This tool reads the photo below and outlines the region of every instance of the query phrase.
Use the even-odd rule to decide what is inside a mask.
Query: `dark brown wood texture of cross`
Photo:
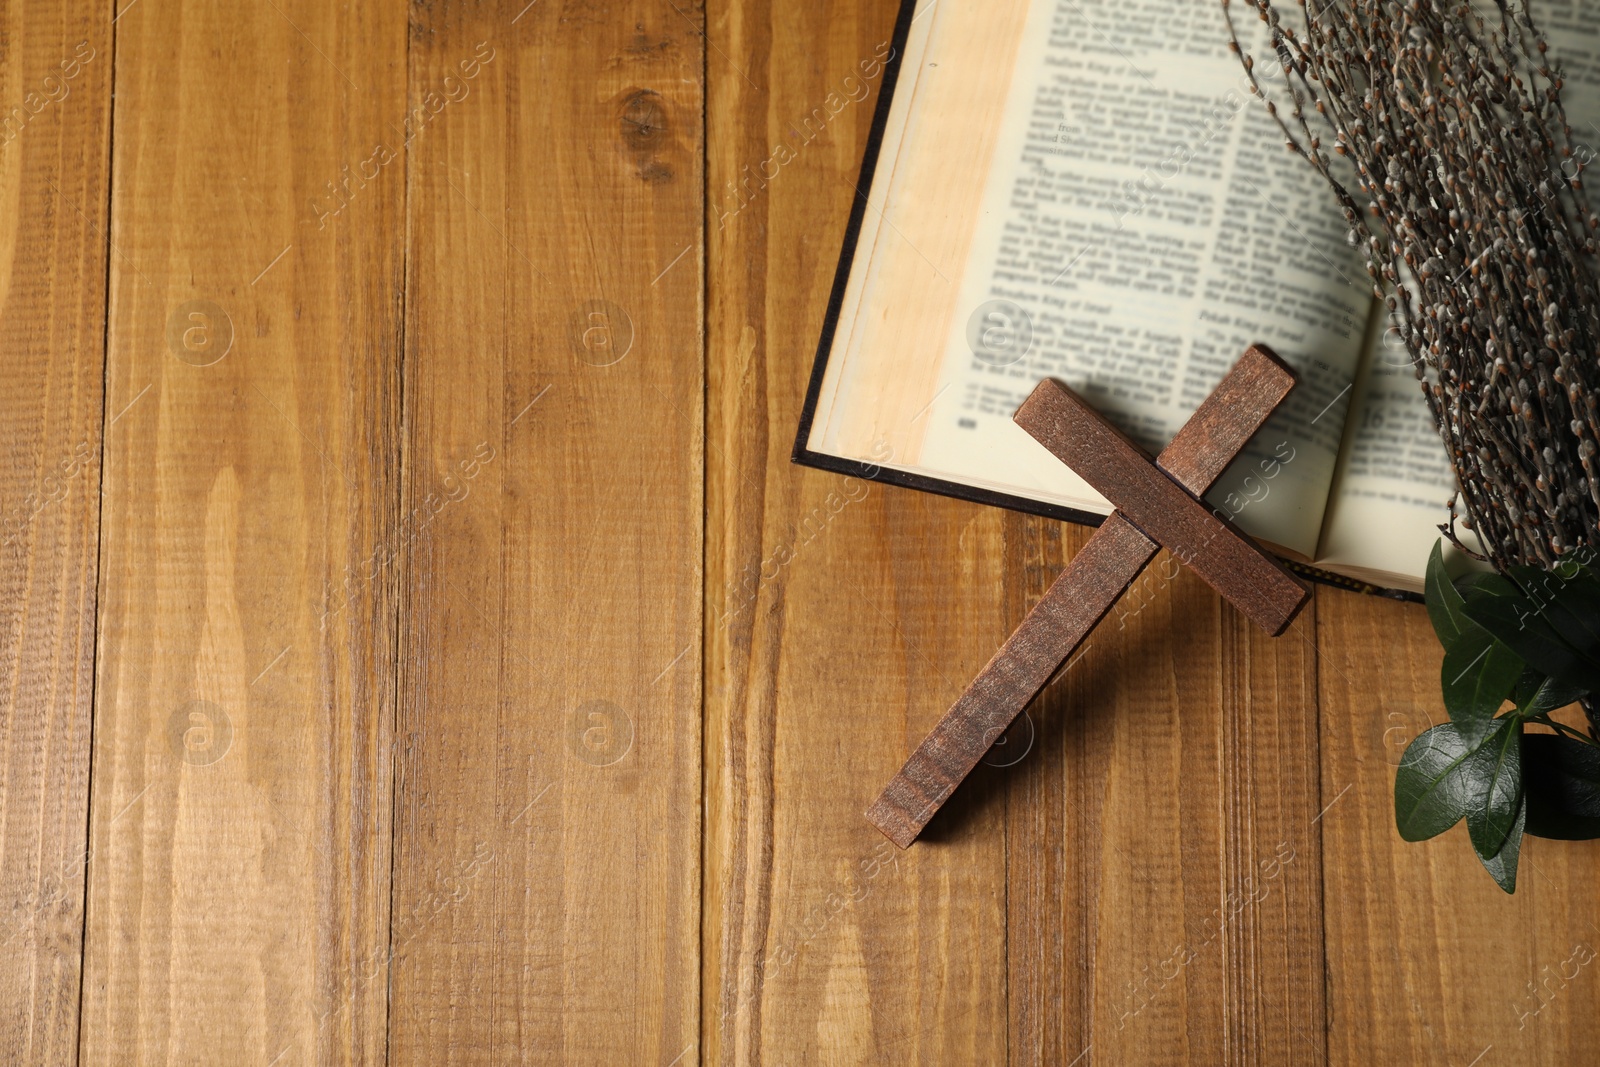
[[[1074,393],[1053,379],[1041,382],[1013,419],[1116,508],[866,812],[867,818],[901,849],[909,846],[952,793],[1015,719],[1046,685],[1162,546],[1274,637],[1285,631],[1309,598],[1308,589],[1273,558],[1200,501],[1295,384],[1294,372],[1265,346],[1250,348],[1155,460]]]

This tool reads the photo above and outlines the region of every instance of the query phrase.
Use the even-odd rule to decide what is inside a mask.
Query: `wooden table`
[[[1197,580],[1156,564],[1032,713],[1033,746],[1016,766],[983,768],[908,854],[894,851],[860,813],[1089,532],[793,467],[786,460],[878,86],[844,80],[888,38],[894,0],[828,4],[674,0],[389,3],[7,0],[0,4],[0,169],[0,788],[0,1059],[19,1064],[581,1063],[1534,1064],[1592,1056],[1600,985],[1596,847],[1531,841],[1514,899],[1479,872],[1459,829],[1424,846],[1399,843],[1391,822],[1392,769],[1407,739],[1439,718],[1437,646],[1421,608],[1323,589],[1285,638],[1267,640]],[[808,122],[818,132],[781,165],[772,150]]]

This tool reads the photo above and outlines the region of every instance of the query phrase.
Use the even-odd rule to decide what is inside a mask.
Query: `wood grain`
[[[604,1065],[695,1063],[699,1010],[702,429],[702,32],[693,7],[633,0],[606,8],[510,0],[496,5],[414,5],[409,78],[414,109],[467,84],[410,145],[404,514],[424,514],[406,541],[390,1059],[395,1065],[525,1061]],[[460,63],[476,55],[481,69],[468,83]]]
[[[106,228],[111,60],[103,5],[70,0],[14,0],[0,7],[0,214],[0,420],[6,446],[0,452],[0,954],[0,1050],[19,1063],[72,1063],[76,1054],[92,705],[104,346]]]
[[[1329,1055],[1333,1061],[1402,1062],[1421,1064],[1534,1064],[1584,1061],[1593,1057],[1600,983],[1592,953],[1600,950],[1600,909],[1592,889],[1600,875],[1600,854],[1592,843],[1524,839],[1515,896],[1504,895],[1474,858],[1463,825],[1422,844],[1403,842],[1393,828],[1394,770],[1411,739],[1446,719],[1438,687],[1442,651],[1422,607],[1329,591],[1316,604],[1322,654],[1319,687],[1323,710],[1322,765],[1324,796],[1345,796],[1324,818],[1330,1017]]]
[[[106,431],[99,639],[81,1059],[87,1064],[369,1062],[383,1058],[394,662],[394,575],[374,552],[395,523],[403,183],[399,164],[359,171],[403,109],[404,9],[291,0],[224,6],[193,0],[123,4],[115,26],[116,89],[107,378],[108,408],[139,401]]]
[[[1304,613],[1283,638],[1270,639],[1163,552],[1064,673],[1018,722],[1035,733],[1028,758],[1005,770],[1008,874],[1008,976],[1011,1063],[1200,1063],[1323,1063],[1324,1023],[1316,741],[1314,621]],[[1082,550],[1088,531],[1012,516],[1007,527],[1008,599],[1015,614],[1040,595],[1065,559]]]
[[[883,774],[951,701],[1008,632],[1000,601],[1002,520],[997,512],[793,467],[788,457],[871,115],[881,87],[847,98],[845,78],[861,86],[861,62],[886,51],[898,5],[754,4],[721,0],[708,8],[709,261],[707,449],[706,778],[703,1064],[1000,1063],[1006,1057],[1004,832],[994,789],[966,793],[914,854],[900,855],[859,817]],[[794,156],[726,221],[729,186],[757,170],[781,142]],[[792,131],[819,107],[829,121],[810,141]]]
[[[1100,445],[1102,454],[1088,464],[1114,484],[1111,491],[1129,499],[1146,494],[1136,506],[1165,498],[1169,514],[1155,525],[1175,532],[1171,550],[1189,562],[1215,547],[1223,563],[1208,559],[1195,569],[1251,604],[1268,609],[1269,631],[1275,637],[1304,604],[1310,593],[1256,546],[1220,523],[1197,503],[1288,394],[1295,380],[1293,372],[1265,347],[1249,348],[1154,462],[1080,399],[1054,380],[1043,380],[1015,415],[1017,423],[1063,460]],[[900,848],[908,847],[943,803],[1112,608],[1156,552],[1158,544],[1126,518],[1119,506],[1076,556],[927,737],[920,744],[866,812],[866,818]],[[1220,540],[1231,537],[1244,551],[1226,556]],[[1180,472],[1175,482],[1155,468]]]
[[[25,1064],[590,1063],[1531,1064],[1590,1060],[1600,987],[1596,845],[1528,840],[1516,897],[1499,893],[1456,830],[1424,845],[1399,842],[1392,823],[1393,771],[1406,742],[1437,721],[1439,650],[1421,608],[1321,589],[1281,639],[1268,639],[1170,554],[1160,554],[907,855],[859,819],[873,789],[1088,545],[1092,531],[793,467],[786,460],[879,83],[861,65],[885,52],[898,4],[571,2],[378,5],[0,0],[2,104],[58,96],[0,138],[0,680],[0,1062]],[[44,82],[84,41],[93,52],[66,83]]]

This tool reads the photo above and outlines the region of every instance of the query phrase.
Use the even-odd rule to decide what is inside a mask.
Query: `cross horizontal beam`
[[[1015,414],[1015,421],[1112,504],[1118,514],[1178,558],[1270,635],[1278,636],[1287,628],[1306,600],[1306,589],[1276,560],[1181,487],[1105,417],[1060,383],[1045,379]]]

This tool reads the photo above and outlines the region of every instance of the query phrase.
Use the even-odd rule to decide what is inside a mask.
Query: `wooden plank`
[[[1119,508],[1088,541],[929,735],[920,744],[866,813],[869,821],[901,848],[907,848],[941,805],[1107,613],[1157,551],[1157,544],[1125,517]],[[1083,401],[1054,380],[1043,380],[1015,416],[1020,425],[1061,459],[1098,447],[1113,460],[1098,456],[1089,466],[1118,468],[1115,492],[1136,495],[1140,484],[1160,483],[1153,496],[1170,500],[1170,511],[1196,513],[1187,520],[1164,524],[1178,533],[1169,549],[1190,562],[1210,549],[1219,537],[1233,540],[1244,549],[1243,561],[1266,573],[1265,588],[1281,577],[1278,596],[1245,589],[1251,583],[1236,567],[1220,566],[1225,585],[1253,604],[1278,604],[1268,617],[1273,635],[1298,611],[1310,594],[1275,561],[1208,513],[1194,498],[1205,494],[1293,387],[1294,374],[1268,350],[1258,346],[1248,350],[1154,462]],[[1201,563],[1201,577],[1220,572]],[[1176,482],[1155,469],[1179,472]]]
[[[280,1],[228,10],[177,0],[121,6],[113,237],[105,236],[111,42],[106,9],[56,0],[13,0],[1,7],[3,100],[16,104],[85,39],[95,57],[0,150],[0,417],[1,627],[0,910],[5,949],[0,1045],[20,1062],[71,1062],[78,1054],[79,938],[89,866],[81,1057],[90,1062],[347,1062],[472,1060],[534,1048],[574,1062],[1473,1063],[1583,1062],[1600,996],[1593,845],[1529,840],[1515,898],[1493,887],[1460,834],[1408,845],[1393,834],[1392,770],[1409,738],[1439,720],[1438,647],[1419,608],[1324,590],[1283,639],[1270,642],[1162,555],[1014,734],[1021,763],[983,768],[913,856],[890,856],[856,814],[872,787],[1087,542],[1089,531],[790,468],[785,458],[876,85],[759,187],[748,174],[886,38],[895,4],[882,0],[856,14],[727,0],[713,7],[707,46],[686,3],[592,16],[538,6],[415,8],[407,117],[405,15]],[[698,77],[710,65],[710,380],[704,929],[697,935],[699,622]],[[399,880],[389,922],[390,747],[397,640],[406,658]],[[96,597],[101,605],[92,831],[84,845]],[[200,299],[226,312],[234,344],[204,367],[219,319],[172,313]],[[401,485],[400,307],[410,299],[404,489]],[[408,167],[413,201],[409,299],[400,238]],[[108,268],[111,306],[104,396],[99,361]],[[95,574],[104,438],[104,542]],[[406,628],[394,629],[403,564]],[[385,1021],[391,951],[396,1015]]]
[[[1422,607],[1347,593],[1319,594],[1324,795],[1346,795],[1324,818],[1331,1062],[1483,1065],[1582,1062],[1593,1059],[1595,1013],[1600,1007],[1600,979],[1594,962],[1600,949],[1600,908],[1593,889],[1600,877],[1600,854],[1592,843],[1524,839],[1515,895],[1504,895],[1474,858],[1463,825],[1423,844],[1403,842],[1394,828],[1393,785],[1396,768],[1408,742],[1431,726],[1446,721],[1438,682],[1442,651]]]
[[[1029,710],[1034,750],[1006,774],[1011,1063],[1324,1063],[1320,870],[1318,858],[1314,620],[1305,612],[1282,638],[1269,639],[1169,555],[1161,553],[1061,677]],[[1007,525],[1008,594],[1014,614],[1025,609],[1087,540],[1088,530],[1012,515]]]
[[[0,395],[0,421],[7,442],[0,454],[0,953],[0,1046],[19,1063],[71,1063],[76,1059],[94,657],[94,605],[99,527],[99,477],[103,416],[105,268],[111,61],[104,5],[76,0],[11,0],[0,5],[0,189]]]
[[[262,1063],[375,1061],[384,1054],[395,582],[382,548],[395,530],[403,163],[373,154],[403,113],[405,9],[292,0],[224,6],[194,0],[124,3],[116,23],[116,99],[107,389],[111,404],[140,403],[107,432],[82,1058],[86,1063]]]
[[[410,62],[413,107],[451,99],[411,145],[404,512],[429,514],[406,544],[390,1058],[394,1064],[519,1061],[535,1053],[563,1064],[693,1064],[698,1046],[703,355],[701,301],[703,36],[693,6],[636,0],[601,9],[512,0],[495,5],[414,5]]]
[[[709,6],[709,232],[706,785],[703,1062],[736,1064],[847,1063],[998,1063],[1005,1058],[1004,838],[995,788],[964,790],[911,854],[900,855],[859,816],[877,787],[1006,636],[1000,599],[1001,513],[795,467],[787,459],[881,77],[872,59],[885,55],[898,7],[894,0],[844,6],[720,0]]]

